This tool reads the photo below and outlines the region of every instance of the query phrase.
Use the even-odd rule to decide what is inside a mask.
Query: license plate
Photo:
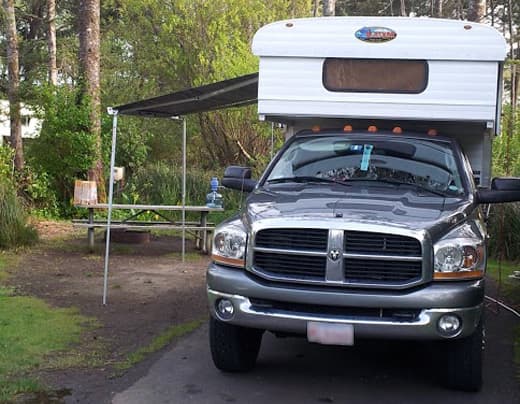
[[[308,341],[327,345],[347,345],[349,346],[354,345],[354,329],[353,325],[347,324],[328,323],[318,322],[307,322],[307,337]]]

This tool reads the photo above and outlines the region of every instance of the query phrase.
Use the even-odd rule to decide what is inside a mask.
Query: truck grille
[[[299,256],[260,252],[255,252],[255,265],[256,269],[267,274],[274,275],[278,275],[290,277],[296,277],[304,279],[325,280],[326,261],[326,257],[322,256]]]
[[[311,251],[326,251],[328,239],[328,229],[281,229],[268,229],[259,231],[256,237],[256,246],[268,248],[287,249]]]
[[[258,275],[274,281],[304,283],[308,282],[334,286],[379,287],[397,287],[420,282],[423,272],[422,257],[422,245],[418,239],[400,235],[360,231],[330,231],[331,245],[341,246],[340,260],[329,258],[329,249],[337,249],[329,246],[329,229],[290,228],[261,229],[256,235],[253,250],[253,263],[252,270]]]
[[[418,320],[421,310],[417,309],[383,308],[348,307],[343,307],[302,303],[288,302],[264,299],[250,298],[253,310],[264,312],[280,312],[313,315],[325,315],[328,317],[335,317],[342,320],[348,318],[352,319],[381,320],[400,322],[413,322]]]
[[[367,282],[371,283],[386,282],[390,283],[397,282],[408,282],[420,278],[422,271],[422,266],[421,262],[393,261],[385,261],[365,259],[354,259],[350,258],[344,260],[344,276],[346,281],[357,283],[363,283]]]
[[[353,231],[346,231],[344,239],[344,251],[348,253],[376,254],[381,255],[392,255],[421,256],[421,245],[418,240],[413,238],[399,235]]]

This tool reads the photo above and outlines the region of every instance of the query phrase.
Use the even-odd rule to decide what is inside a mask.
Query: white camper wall
[[[310,117],[325,117],[426,120],[431,121],[472,121],[485,122],[488,128],[496,129],[499,112],[499,92],[501,64],[506,54],[506,44],[504,38],[494,29],[485,25],[463,21],[421,18],[357,17],[330,17],[326,18],[299,19],[276,22],[260,29],[255,35],[252,46],[253,52],[260,57],[258,104],[259,114],[273,120]],[[323,83],[323,64],[327,58],[420,60],[428,63],[428,74],[427,85],[424,91],[414,94],[371,92],[343,92],[327,90]],[[393,38],[376,42],[358,39],[360,31],[373,29],[390,33]]]
[[[344,117],[390,119],[466,121],[495,121],[497,104],[498,78],[498,66],[497,62],[428,61],[429,78],[426,89],[418,94],[372,93],[328,91],[323,85],[322,76],[324,58],[278,57],[262,57],[260,62],[258,102],[258,113],[265,116],[318,117]]]

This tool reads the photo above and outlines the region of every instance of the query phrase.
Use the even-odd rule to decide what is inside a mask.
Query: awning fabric
[[[165,95],[144,100],[112,108],[118,111],[118,114],[158,117],[170,117],[202,112],[225,108],[242,106],[252,104],[257,102],[258,89],[258,73],[254,73],[248,75],[240,76],[235,78],[184,90]]]

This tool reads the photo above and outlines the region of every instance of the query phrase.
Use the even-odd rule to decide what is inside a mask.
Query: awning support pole
[[[182,137],[182,197],[181,195],[182,201],[182,251],[181,255],[183,264],[185,261],[185,254],[186,232],[185,226],[186,224],[186,161],[187,145],[186,147],[187,129],[186,118],[181,116],[172,116],[171,119],[179,121],[182,120],[182,132],[183,130]]]
[[[183,117],[183,165],[182,188],[182,224],[183,222],[182,231],[182,262],[185,263],[185,253],[186,233],[185,229],[186,221],[186,151],[186,144],[187,130],[186,119],[187,118]]]
[[[108,107],[108,114],[113,116],[112,139],[110,169],[109,194],[108,207],[108,212],[106,234],[105,259],[104,264],[104,274],[103,297],[103,305],[107,304],[108,275],[109,269],[109,257],[111,221],[113,198],[114,171],[117,133],[117,127],[118,111]]]

